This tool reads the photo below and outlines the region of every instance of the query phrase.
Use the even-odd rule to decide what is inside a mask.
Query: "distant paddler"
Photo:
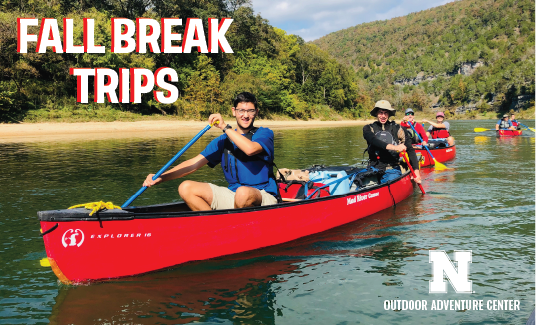
[[[424,128],[421,124],[416,122],[414,118],[416,113],[411,108],[407,108],[405,112],[405,117],[404,115],[403,120],[400,125],[406,129],[409,134],[412,141],[412,145],[414,146],[427,145],[428,137]],[[422,144],[420,140],[420,139],[422,139]],[[420,138],[419,137],[420,134]]]
[[[394,179],[402,175],[399,154],[401,152],[406,151],[409,157],[409,162],[415,172],[414,182],[421,184],[421,179],[419,169],[419,163],[414,149],[412,145],[412,141],[405,131],[400,125],[393,121],[389,121],[390,117],[395,115],[395,109],[393,109],[388,101],[384,100],[376,102],[374,109],[369,113],[376,118],[376,121],[363,127],[363,135],[368,145],[369,161],[369,165],[385,172],[381,180],[381,183]]]
[[[515,127],[509,119],[509,115],[508,114],[504,114],[501,120],[500,120],[496,123],[495,128],[497,131],[502,130],[516,130],[517,128],[517,122],[516,120],[516,125]]]
[[[450,126],[449,122],[445,121],[445,114],[442,112],[436,112],[436,122],[432,122],[425,119],[424,118],[423,123],[429,123],[430,125],[427,131],[427,136],[432,139],[436,142],[446,142],[449,147],[454,145],[455,142],[449,131],[450,130]]]
[[[510,113],[510,123],[512,123],[512,127],[513,125],[516,129],[517,130],[521,129],[521,124],[516,120],[516,116],[513,112],[511,115]]]

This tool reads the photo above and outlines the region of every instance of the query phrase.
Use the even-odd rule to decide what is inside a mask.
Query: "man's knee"
[[[197,196],[204,196],[201,194],[205,194],[206,189],[204,185],[206,185],[206,183],[194,182],[196,181],[184,180],[179,186],[178,191],[180,196],[184,198],[185,197],[194,195]]]
[[[235,193],[235,203],[239,204],[240,205],[246,204],[251,195],[251,192],[249,187],[242,186],[237,189]]]
[[[193,182],[188,180],[185,181],[183,181],[179,186],[178,191],[180,196],[184,198],[186,196],[193,191],[190,190],[192,190]]]
[[[239,208],[243,207],[260,205],[262,201],[262,197],[257,189],[251,188],[246,186],[242,186],[237,189],[235,195],[235,206]]]

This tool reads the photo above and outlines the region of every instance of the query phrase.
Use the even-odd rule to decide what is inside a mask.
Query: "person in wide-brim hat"
[[[408,155],[410,163],[415,172],[415,182],[420,183],[421,181],[419,170],[419,163],[410,138],[402,127],[394,121],[389,120],[390,117],[395,115],[395,110],[387,100],[381,100],[376,103],[374,109],[369,113],[376,118],[376,121],[363,127],[363,136],[368,146],[369,162],[369,166],[384,171],[384,175],[380,178],[380,183],[383,183],[394,180],[402,175],[402,167],[400,163],[400,152],[406,151]]]
[[[377,113],[379,109],[384,109],[389,111],[389,117],[394,116],[396,112],[394,108],[392,108],[390,103],[386,100],[380,100],[375,103],[375,107],[374,108],[370,113],[371,116],[377,117]]]

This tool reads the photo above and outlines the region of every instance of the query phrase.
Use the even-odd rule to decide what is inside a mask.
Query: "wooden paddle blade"
[[[434,158],[434,166],[436,170],[446,170],[451,168],[446,167],[446,166],[439,162]]]
[[[474,132],[480,132],[489,131],[492,129],[480,128],[474,128]]]

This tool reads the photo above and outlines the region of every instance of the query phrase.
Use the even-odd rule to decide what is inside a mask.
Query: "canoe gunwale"
[[[122,210],[117,209],[101,211],[90,217],[88,214],[88,209],[83,208],[41,211],[38,212],[39,221],[50,222],[102,221],[119,221],[126,220],[168,218],[195,217],[199,217],[213,215],[219,215],[245,213],[283,208],[309,204],[337,199],[342,197],[365,193],[391,185],[401,180],[409,174],[409,170],[397,178],[387,182],[374,186],[362,188],[357,191],[353,191],[343,194],[333,195],[306,200],[291,202],[278,203],[273,205],[232,209],[213,210],[201,211],[157,212],[135,212],[136,209],[160,207],[171,207],[185,204],[183,201],[145,206],[139,206],[126,208]],[[59,214],[70,215],[72,217],[62,216]],[[68,214],[67,211],[72,211],[72,213]]]
[[[456,153],[456,144],[451,146],[438,148],[429,149],[432,154],[437,161],[441,163],[455,159]],[[428,152],[425,148],[419,149],[420,148],[415,148],[416,153],[420,153],[422,158],[420,165],[421,168],[434,167],[435,163],[432,158]],[[453,153],[449,153],[453,151]]]

